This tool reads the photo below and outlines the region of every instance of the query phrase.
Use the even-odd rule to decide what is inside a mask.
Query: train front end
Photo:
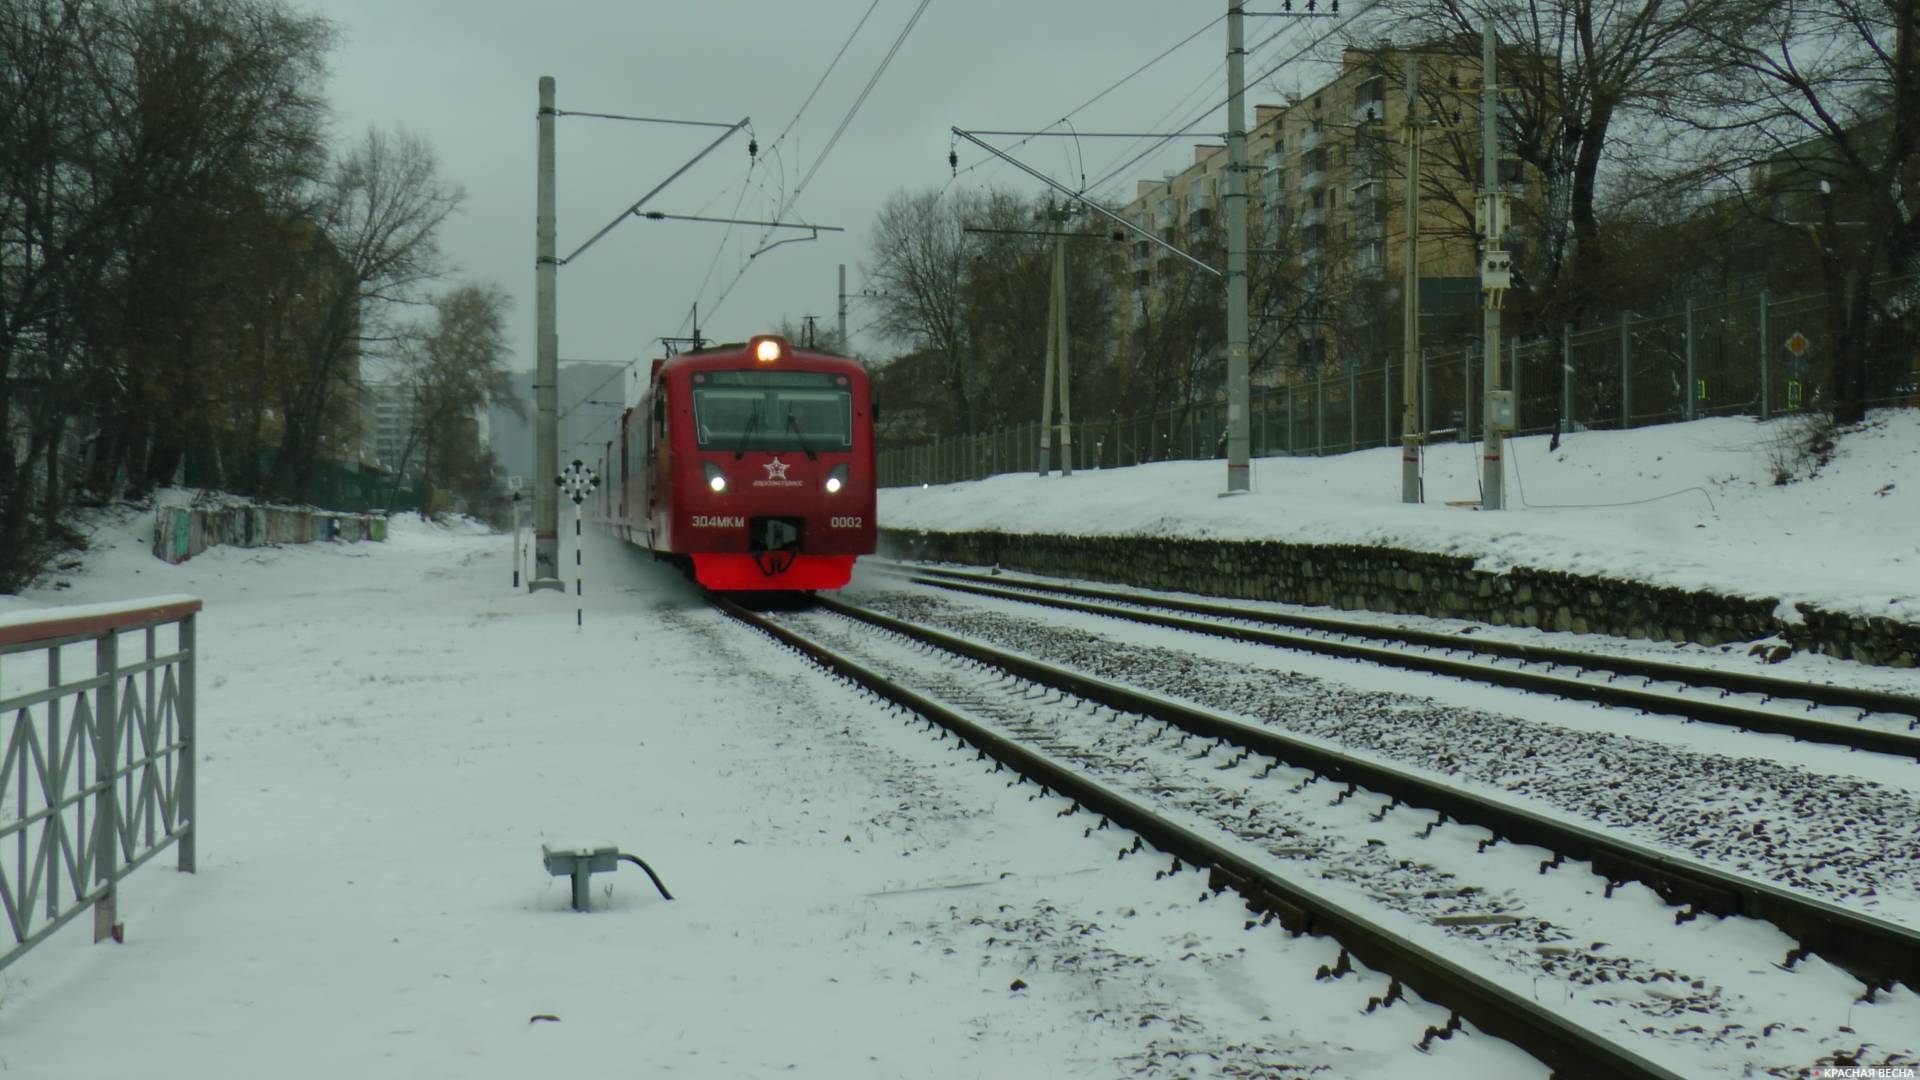
[[[751,339],[744,348],[690,356],[682,371],[686,419],[671,522],[671,549],[687,556],[697,583],[711,590],[831,590],[846,585],[857,557],[875,548],[875,478],[868,377],[855,360],[797,349],[780,337],[768,335]]]

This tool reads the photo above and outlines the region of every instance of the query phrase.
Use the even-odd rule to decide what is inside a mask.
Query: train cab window
[[[813,451],[844,452],[852,448],[851,391],[832,373],[744,370],[707,372],[693,388],[697,442],[701,449],[769,452]]]

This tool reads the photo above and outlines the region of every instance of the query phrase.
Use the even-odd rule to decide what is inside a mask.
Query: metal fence
[[[94,940],[120,936],[116,902],[119,880],[173,844],[181,872],[195,869],[195,620],[202,603],[193,597],[173,596],[127,605],[97,605],[0,617],[0,869],[0,906],[11,941],[0,940],[0,970],[91,907],[94,913]]]
[[[1627,428],[1729,414],[1768,416],[1826,405],[1832,376],[1823,294],[1776,298],[1764,293],[1707,302],[1689,301],[1676,311],[1650,316],[1624,314],[1602,326],[1553,339],[1505,342],[1501,360],[1515,398],[1517,432],[1535,434],[1562,428]],[[1381,365],[1279,387],[1254,387],[1251,397],[1250,437],[1253,456],[1324,455],[1398,444],[1405,372],[1396,359]],[[1071,433],[1074,468],[1106,468],[1164,460],[1225,457],[1225,402],[1205,402],[1140,415],[1076,418]],[[952,482],[1008,472],[1038,471],[1040,424],[1034,422],[971,437],[939,438],[917,446],[889,449],[877,455],[881,486]],[[1423,351],[1419,425],[1430,441],[1479,437],[1483,362],[1477,347],[1445,352]],[[1902,279],[1877,284],[1880,295],[1896,294],[1920,283]],[[1878,399],[1871,404],[1917,403],[1910,385],[1902,397]],[[1062,465],[1057,424],[1049,467]]]

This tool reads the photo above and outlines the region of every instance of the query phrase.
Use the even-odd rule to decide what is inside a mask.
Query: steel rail
[[[1440,815],[1435,824],[1450,820],[1486,827],[1500,840],[1539,846],[1556,855],[1540,867],[1543,873],[1568,858],[1585,861],[1612,883],[1642,881],[1670,903],[1688,905],[1675,919],[1681,922],[1700,913],[1748,916],[1774,924],[1800,945],[1780,962],[1789,967],[1805,954],[1816,954],[1861,979],[1873,991],[1901,982],[1920,991],[1920,931],[1578,825],[1464,791],[1442,777],[1431,777],[1343,752],[1331,745],[1228,717],[1194,705],[1105,681],[821,596],[816,603],[845,616],[999,668],[1011,674],[1120,711],[1152,717],[1204,737],[1215,738]]]
[[[1920,699],[1887,692],[1801,683],[1769,677],[1518,643],[1462,640],[1452,635],[1415,629],[1373,626],[1308,615],[1243,610],[1229,605],[1127,594],[1076,586],[1018,580],[1011,582],[945,570],[895,571],[919,583],[973,594],[1114,617],[1221,637],[1461,678],[1612,706],[1672,714],[1699,721],[1920,759],[1920,736],[1709,701],[1695,700],[1645,689],[1407,652],[1398,649],[1211,622],[1040,594],[1048,592],[1275,625],[1391,640],[1411,645],[1479,653],[1529,662],[1608,672],[1736,693],[1748,693],[1920,717]]]
[[[1146,839],[1157,848],[1209,872],[1210,890],[1234,889],[1252,910],[1273,913],[1291,933],[1326,934],[1361,963],[1384,973],[1489,1034],[1511,1042],[1566,1077],[1632,1077],[1680,1080],[1677,1074],[1367,918],[1157,814],[1138,803],[1056,761],[982,725],[730,600],[713,598],[722,612],[791,646],[821,666],[950,731],[979,752]],[[859,610],[822,599],[824,606],[847,615]],[[1442,1029],[1428,1028],[1426,1039],[1445,1036]]]

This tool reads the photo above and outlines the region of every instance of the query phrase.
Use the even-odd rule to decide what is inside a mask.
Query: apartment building
[[[1256,104],[1247,136],[1249,273],[1255,353],[1281,361],[1255,365],[1258,380],[1268,386],[1334,366],[1373,366],[1400,351],[1401,285],[1406,256],[1404,216],[1407,119],[1404,51],[1347,49],[1338,77],[1287,106]],[[1470,215],[1476,182],[1462,177],[1461,148],[1469,146],[1478,172],[1477,96],[1479,65],[1460,56],[1422,52],[1419,59],[1423,102],[1416,106],[1433,150],[1422,158],[1419,227],[1423,333],[1431,315],[1443,323],[1436,302],[1477,304],[1477,262]],[[1134,199],[1118,212],[1135,225],[1224,269],[1224,212],[1227,160],[1224,144],[1202,144],[1187,167],[1156,181],[1138,181]],[[1170,302],[1166,286],[1180,270],[1179,256],[1139,239],[1129,252],[1130,299],[1121,331],[1125,341]],[[1516,161],[1503,161],[1500,174],[1515,196],[1525,199],[1529,180]],[[1511,227],[1505,245],[1525,242]]]

